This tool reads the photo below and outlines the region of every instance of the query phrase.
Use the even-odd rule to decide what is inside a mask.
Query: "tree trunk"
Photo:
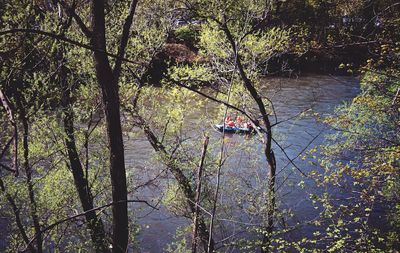
[[[37,205],[35,197],[35,193],[33,188],[32,175],[32,170],[29,164],[29,141],[28,143],[29,129],[28,120],[26,116],[26,112],[23,104],[21,103],[20,98],[17,98],[17,105],[19,110],[20,118],[22,122],[23,128],[23,165],[26,175],[26,184],[28,189],[30,212],[33,223],[35,233],[36,249],[38,253],[43,253],[43,241],[40,223],[39,218],[37,211]]]
[[[197,239],[199,219],[199,213],[200,209],[199,206],[200,202],[202,175],[205,157],[206,157],[207,147],[209,142],[209,138],[210,137],[206,136],[204,141],[202,154],[201,159],[201,161],[198,168],[197,175],[197,179],[195,201],[195,211],[193,221],[192,243],[192,253],[196,253],[197,249],[197,244],[198,239]]]
[[[268,252],[270,244],[270,239],[273,228],[273,218],[275,211],[276,202],[275,195],[276,169],[276,162],[274,153],[272,149],[272,127],[262,99],[254,86],[251,81],[247,76],[241,61],[239,53],[237,51],[236,44],[232,35],[228,27],[224,24],[222,28],[228,40],[235,55],[235,62],[237,69],[245,87],[250,94],[257,105],[262,117],[262,119],[266,129],[266,139],[265,144],[264,153],[266,157],[269,168],[269,173],[268,177],[269,181],[268,185],[267,222],[267,234],[263,236],[263,244],[261,248],[262,252]]]
[[[19,174],[18,163],[18,128],[16,123],[14,114],[12,106],[9,101],[5,94],[1,89],[0,91],[0,99],[3,106],[8,116],[9,120],[13,127],[13,148],[14,146],[13,154],[13,168],[15,172],[15,173],[16,178]]]
[[[177,167],[175,162],[171,159],[164,146],[158,139],[144,120],[143,118],[136,113],[135,115],[139,122],[139,126],[143,129],[145,133],[147,138],[154,149],[157,152],[167,159],[166,165],[177,181],[179,186],[183,193],[186,199],[186,201],[192,215],[196,214],[196,200],[195,195],[191,187],[190,182],[184,174],[181,169]],[[204,251],[208,253],[209,233],[207,227],[204,220],[202,216],[198,216],[198,231],[200,239],[203,245]],[[211,238],[210,245],[211,253],[214,249],[214,242]]]
[[[104,110],[106,118],[107,132],[109,144],[110,156],[110,170],[112,189],[112,200],[114,204],[112,208],[113,224],[113,252],[126,252],[128,241],[128,232],[127,193],[126,175],[124,157],[124,150],[122,132],[120,117],[120,107],[118,91],[118,77],[113,74],[106,52],[104,0],[92,0],[92,20],[93,34],[91,38],[91,43],[95,49],[94,54],[94,62],[97,80],[102,93]]]
[[[7,200],[12,208],[14,215],[15,221],[22,238],[26,244],[31,253],[35,253],[37,252],[34,246],[31,244],[25,229],[22,223],[22,222],[20,214],[20,209],[17,205],[13,196],[9,194],[6,190],[4,183],[0,176],[0,187],[1,191],[5,194]]]
[[[64,115],[64,130],[66,134],[65,140],[70,166],[73,175],[75,187],[78,193],[81,204],[85,214],[85,218],[87,222],[87,225],[90,231],[92,242],[96,252],[108,252],[106,237],[102,220],[97,216],[95,211],[91,212],[86,212],[94,208],[92,191],[88,186],[88,178],[84,177],[84,172],[76,146],[74,135],[74,116],[72,108],[71,91],[70,93],[71,87],[68,87],[66,79],[66,73],[63,64],[63,57],[60,55],[60,67],[59,65],[60,73],[60,85],[61,85],[63,94],[62,103]]]

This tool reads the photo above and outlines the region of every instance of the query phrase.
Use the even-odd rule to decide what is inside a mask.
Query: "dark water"
[[[274,104],[278,122],[285,121],[274,127],[274,136],[290,158],[294,158],[318,135],[309,148],[324,143],[324,135],[328,130],[311,115],[289,119],[308,109],[323,115],[332,113],[335,107],[355,97],[359,91],[359,83],[357,78],[324,76],[309,76],[296,79],[279,78],[264,80],[263,95],[267,96]],[[226,138],[227,146],[227,154],[231,155],[224,164],[221,185],[220,203],[227,206],[228,211],[218,213],[219,223],[223,228],[219,227],[217,238],[239,238],[252,236],[241,232],[244,228],[257,224],[258,220],[250,214],[246,214],[232,207],[250,205],[248,199],[251,194],[255,195],[266,182],[267,172],[265,159],[262,154],[262,144],[257,141],[256,137],[249,139],[239,135],[231,135]],[[127,164],[130,173],[128,178],[133,180],[133,185],[147,184],[139,188],[131,197],[148,200],[155,205],[163,195],[166,187],[174,182],[173,178],[154,162],[149,159],[153,151],[145,138],[139,135],[130,138],[125,142]],[[279,209],[289,210],[295,215],[284,222],[288,224],[310,220],[316,217],[318,213],[308,201],[308,194],[313,191],[312,183],[305,179],[294,166],[289,163],[287,158],[275,144],[274,149],[276,153],[278,166],[277,175],[278,201]],[[141,252],[164,252],[168,244],[174,241],[177,228],[190,224],[190,220],[176,216],[173,212],[167,210],[161,204],[159,210],[155,210],[142,204],[135,204],[133,209],[136,213],[141,229],[137,238]],[[204,126],[193,129],[189,135],[200,143],[202,132],[211,127],[212,121]],[[315,168],[309,163],[298,158],[294,163],[305,173]],[[220,133],[211,131],[211,143],[217,143],[221,137]],[[205,108],[198,108],[199,113],[208,113],[215,106],[211,103]],[[305,181],[305,189],[298,187],[299,181]],[[299,235],[294,233],[287,236],[295,238]],[[306,234],[311,231],[303,230],[299,234]],[[243,147],[254,147],[250,152]],[[275,122],[275,116],[270,118]]]

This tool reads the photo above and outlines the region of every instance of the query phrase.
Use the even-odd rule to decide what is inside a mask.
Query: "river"
[[[359,82],[356,78],[348,77],[319,76],[313,75],[296,78],[276,78],[264,80],[263,95],[268,96],[275,106],[277,121],[284,121],[273,128],[274,136],[285,149],[288,157],[294,158],[318,135],[309,148],[325,142],[324,136],[329,130],[312,116],[296,117],[290,120],[285,121],[310,108],[322,115],[332,113],[335,107],[355,97],[359,92]],[[176,241],[176,230],[191,223],[189,219],[180,217],[174,214],[173,210],[168,210],[158,202],[165,193],[165,189],[175,181],[160,165],[150,159],[154,153],[146,138],[140,134],[126,139],[125,143],[128,180],[139,188],[129,197],[145,200],[157,206],[159,210],[154,209],[143,204],[133,204],[131,211],[134,215],[140,227],[137,237],[139,252],[164,252],[172,242]],[[258,223],[257,216],[241,211],[253,203],[248,199],[263,191],[267,174],[266,163],[262,153],[262,144],[254,137],[249,138],[239,135],[226,135],[226,153],[228,157],[222,169],[221,188],[217,220],[218,227],[216,235],[216,239],[231,238],[252,238],[253,234],[245,232],[246,228]],[[289,163],[287,158],[275,144],[278,165],[277,176],[277,197],[279,210],[290,210],[294,217],[285,220],[285,224],[294,224],[315,218],[319,214],[308,201],[308,193],[313,191],[313,184],[306,179]],[[207,124],[190,131],[189,136],[195,141],[201,144],[203,132],[208,131],[211,139],[210,143],[217,143],[221,138],[221,133],[211,130],[213,125]],[[295,159],[296,165],[305,173],[315,168],[306,161]],[[211,114],[215,104],[209,102],[205,107],[196,109],[199,114]],[[302,235],[312,232],[306,227],[301,230],[288,234],[288,238],[297,238]],[[1,230],[0,235],[0,251],[5,248],[5,230]],[[220,147],[216,145],[209,149],[211,153],[217,153]],[[304,181],[305,188],[298,187],[299,181]],[[4,220],[0,218],[0,227],[5,227]],[[276,121],[273,115],[270,120]],[[231,252],[229,246],[226,251]]]
[[[296,157],[306,147],[312,148],[325,142],[324,135],[330,131],[311,115],[294,117],[304,111],[311,109],[321,115],[325,115],[333,112],[335,107],[345,102],[349,101],[359,93],[359,82],[357,78],[319,75],[312,75],[296,78],[272,78],[264,80],[264,86],[262,93],[270,99],[274,105],[278,122],[284,121],[273,128],[274,136],[285,150],[286,155],[275,145],[274,149],[277,157],[277,197],[279,210],[288,210],[294,215],[289,219],[285,220],[284,224],[293,224],[310,220],[316,217],[318,213],[308,200],[308,194],[313,191],[313,184],[301,175],[298,169],[306,173],[315,168],[307,162],[297,158],[295,162],[297,169],[291,164],[286,156],[292,159]],[[249,138],[239,135],[228,135],[226,141],[229,158],[222,168],[220,202],[225,208],[219,206],[218,221],[219,225],[217,239],[230,238],[250,238],[251,234],[243,232],[244,228],[251,226],[259,221],[249,213],[245,213],[241,210],[255,203],[254,194],[264,186],[267,175],[266,163],[262,153],[262,145],[255,137]],[[129,178],[136,185],[147,184],[131,194],[133,198],[144,199],[156,205],[166,188],[174,181],[171,176],[149,159],[154,152],[143,135],[128,138],[125,143],[127,167],[129,171]],[[163,252],[174,239],[178,228],[190,224],[190,220],[176,215],[161,204],[158,211],[142,204],[135,204],[133,209],[136,215],[141,228],[137,238],[141,252]],[[198,129],[192,129],[191,137],[201,143],[203,131],[212,126],[208,124]],[[221,137],[221,133],[210,131],[211,143],[217,143]],[[199,108],[199,113],[208,113],[216,104],[210,103],[203,108]],[[288,238],[296,238],[301,234],[312,233],[306,229],[295,233],[288,234]],[[306,186],[304,189],[298,186],[302,180]],[[210,152],[217,152],[218,147],[213,147]],[[271,115],[271,121],[275,122],[275,117]]]

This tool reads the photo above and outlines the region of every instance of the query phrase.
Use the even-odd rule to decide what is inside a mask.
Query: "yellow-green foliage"
[[[238,52],[242,58],[242,60],[247,69],[255,71],[259,66],[259,65],[264,63],[272,57],[284,52],[288,49],[289,43],[289,31],[275,27],[266,31],[250,33],[238,44]],[[214,23],[210,23],[209,25],[204,25],[200,34],[200,41],[199,45],[201,49],[200,52],[205,58],[210,59],[211,62],[215,63],[215,67],[221,68],[221,70],[227,67],[222,64],[232,65],[234,60],[234,53],[223,31]]]
[[[179,27],[174,31],[174,35],[176,39],[182,42],[190,43],[190,44],[194,45],[196,42],[198,38],[198,31],[196,27],[192,25],[186,25]]]
[[[249,34],[243,41],[243,46],[242,44],[243,51],[239,51],[244,57],[257,66],[257,64],[262,63],[272,57],[284,52],[288,49],[289,41],[289,31],[285,30],[276,27],[270,29],[266,31]]]
[[[201,49],[199,53],[205,57],[209,57],[213,60],[226,60],[232,54],[230,46],[227,41],[223,32],[219,29],[215,23],[209,23],[211,24],[202,26],[202,29],[200,35],[200,40],[199,45],[200,49]]]
[[[310,173],[319,187],[332,187],[346,194],[351,201],[351,205],[341,204],[330,195],[326,194],[318,197],[313,194],[313,201],[321,203],[325,209],[321,211],[322,216],[333,221],[327,225],[325,234],[319,234],[317,238],[331,241],[326,248],[330,252],[335,252],[346,249],[351,246],[361,249],[366,246],[370,252],[380,252],[384,249],[391,249],[398,242],[399,216],[398,206],[392,204],[386,209],[387,219],[390,223],[388,231],[384,232],[368,223],[369,218],[375,206],[387,202],[399,202],[400,183],[399,165],[400,149],[398,144],[400,141],[398,108],[393,98],[400,85],[397,79],[393,79],[383,72],[379,74],[372,71],[364,76],[361,83],[362,92],[349,103],[338,108],[333,116],[328,118],[324,121],[335,128],[339,132],[330,136],[331,143],[322,147],[322,156],[318,161],[324,172],[320,173],[316,170]],[[346,153],[349,157],[349,161],[345,162],[336,161]],[[351,238],[348,237],[350,229],[354,231]],[[348,192],[350,188],[356,190]]]
[[[149,87],[147,88],[143,88],[141,92],[140,105],[141,113],[150,121],[153,128],[161,130],[165,128],[166,136],[172,136],[179,135],[184,126],[185,120],[190,117],[196,117],[196,111],[192,108],[202,108],[205,102],[203,99],[199,99],[198,95],[188,90],[182,89],[178,87],[165,87],[157,89]],[[158,102],[162,100],[162,103]]]
[[[188,213],[187,206],[184,194],[182,192],[178,184],[173,184],[169,185],[165,192],[165,194],[162,200],[163,204],[173,213],[179,215],[185,215]]]
[[[41,188],[37,195],[38,197],[38,204],[46,210],[57,210],[57,215],[51,216],[48,217],[48,222],[52,223],[59,220],[62,216],[66,217],[72,214],[67,212],[65,206],[73,207],[75,202],[75,208],[79,208],[79,204],[76,202],[77,194],[75,190],[72,175],[65,165],[54,169],[47,173],[47,174],[40,182]],[[39,170],[41,168],[35,168]]]
[[[177,65],[179,66],[174,66],[169,69],[169,77],[177,81],[192,81],[192,82],[188,82],[184,84],[189,85],[191,85],[194,80],[195,81],[208,82],[212,82],[214,77],[211,72],[209,68],[205,65],[194,65],[190,66],[186,65]]]

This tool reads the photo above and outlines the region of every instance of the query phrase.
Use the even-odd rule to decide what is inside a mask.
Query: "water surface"
[[[313,185],[290,163],[286,156],[293,159],[307,146],[311,147],[324,143],[324,136],[329,130],[312,116],[293,117],[309,109],[322,115],[332,113],[335,107],[345,102],[349,101],[359,93],[359,80],[352,77],[315,76],[295,78],[281,78],[265,79],[262,93],[273,102],[278,122],[284,121],[274,127],[274,136],[285,150],[285,156],[275,144],[274,148],[277,158],[278,172],[277,176],[278,200],[279,208],[291,210],[294,214],[292,218],[284,222],[288,224],[307,221],[316,217],[318,213],[308,201],[308,194],[313,191]],[[238,196],[243,193],[243,205],[249,205],[246,198],[246,189],[250,194],[252,187],[259,188],[267,176],[268,172],[265,160],[262,154],[262,144],[239,135],[228,135],[227,140],[227,152],[233,156],[224,164],[222,178],[222,188],[219,202],[233,208],[228,212],[234,219],[219,222],[224,225],[225,230],[220,230],[217,237],[221,238],[228,237],[237,238],[250,236],[240,232],[243,227],[259,222],[250,216],[234,210],[237,205]],[[174,182],[174,179],[149,159],[153,151],[146,139],[140,136],[127,140],[125,145],[127,164],[135,183],[139,185],[152,180],[147,186],[141,188],[133,195],[137,198],[158,201],[164,192],[166,186]],[[161,205],[159,211],[142,205],[135,205],[141,229],[138,239],[142,252],[164,252],[168,244],[173,242],[177,228],[189,224],[191,220],[174,215]],[[305,173],[315,168],[305,161],[296,158],[295,162],[299,169]],[[200,142],[203,131],[211,125],[207,125],[196,129],[191,129],[190,135]],[[208,103],[206,108],[198,108],[198,113],[208,113],[216,105],[212,103]],[[233,195],[231,183],[234,178],[242,189]],[[211,130],[211,142],[217,142],[222,134]],[[251,155],[246,151],[241,149],[247,145],[257,146]],[[306,186],[303,191],[297,185],[301,180],[305,181]],[[288,235],[296,237],[300,234],[311,232],[306,230]],[[275,117],[271,115],[271,121],[275,123]],[[219,213],[219,217],[223,219],[225,214]],[[254,155],[258,159],[254,165]]]

